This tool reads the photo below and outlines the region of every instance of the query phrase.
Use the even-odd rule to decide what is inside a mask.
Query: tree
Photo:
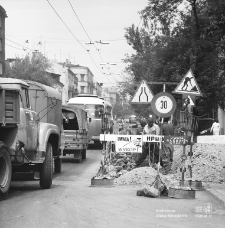
[[[16,58],[14,62],[10,63],[6,62],[6,66],[5,77],[9,77],[14,78],[28,80],[36,81],[43,84],[50,86],[54,85],[55,80],[50,77],[46,71],[46,70],[51,68],[51,65],[49,61],[46,57],[41,54],[38,53],[37,55],[33,55],[31,59],[28,54],[27,56],[26,54],[25,58],[21,59],[22,58]]]
[[[113,107],[113,115],[116,115],[117,119],[118,118],[124,117],[123,118],[126,116],[131,115],[133,114],[133,110],[131,106],[129,104],[125,103],[121,104],[123,103],[116,103]]]
[[[143,21],[143,28],[138,28],[133,25],[126,29],[125,37],[126,37],[128,44],[132,46],[136,53],[131,56],[126,56],[125,62],[130,64],[126,70],[130,75],[129,90],[125,89],[132,96],[138,84],[144,79],[148,81],[159,81],[180,82],[182,78],[191,67],[193,71],[204,97],[198,99],[197,114],[202,115],[219,106],[225,108],[225,92],[224,88],[225,82],[225,76],[224,72],[225,62],[225,19],[224,15],[225,9],[225,2],[221,0],[151,0],[145,8],[139,13]],[[158,87],[152,87],[154,94],[161,91]]]

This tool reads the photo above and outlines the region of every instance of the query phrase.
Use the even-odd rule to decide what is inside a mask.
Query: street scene
[[[0,5],[0,228],[38,227],[43,228],[119,227],[123,228],[140,227],[188,227],[225,227],[225,58],[225,23],[224,18],[225,2],[217,0],[117,0],[113,1],[105,0],[31,0],[1,0]]]

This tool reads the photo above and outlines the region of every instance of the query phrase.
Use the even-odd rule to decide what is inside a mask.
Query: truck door
[[[31,109],[29,95],[28,88],[22,88],[21,94],[22,102],[25,114],[26,129],[27,135],[27,141],[25,146],[25,150],[28,151],[36,151],[37,145],[37,134],[38,122],[36,121],[37,119],[37,113]],[[32,156],[31,153],[30,156]],[[32,159],[31,157],[30,159]]]

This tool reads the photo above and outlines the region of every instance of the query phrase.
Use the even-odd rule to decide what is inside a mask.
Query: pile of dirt
[[[192,163],[192,180],[197,180],[205,182],[220,183],[221,183],[225,182],[225,145],[223,144],[195,144],[193,147],[193,155],[191,165]],[[181,165],[181,156],[183,153],[183,147],[181,146],[177,146],[175,147],[174,156],[174,161],[172,165],[172,169],[174,173],[175,176],[179,179],[181,175],[180,169]],[[190,150],[190,146],[186,146],[186,155]],[[185,177],[188,178],[190,177],[188,170],[186,173],[185,171]]]
[[[117,185],[128,185],[137,186],[152,185],[156,179],[157,174],[157,170],[151,167],[139,167],[141,168],[136,168],[130,171],[131,172],[126,172],[122,175],[114,180],[114,183]],[[176,186],[178,183],[178,182],[173,174],[165,175],[160,174],[160,177],[163,183],[168,187],[172,186]]]
[[[111,152],[111,161],[109,166],[105,168],[109,171],[111,177],[115,177],[116,178],[122,175],[127,172],[132,170],[135,165],[135,155],[131,153],[121,153]]]
[[[225,145],[221,144],[196,144],[193,146],[192,169],[192,180],[197,180],[202,181],[208,183],[225,183]],[[154,168],[150,167],[144,167],[136,168],[132,169],[132,163],[133,165],[136,157],[132,154],[123,154],[115,153],[113,161],[114,167],[117,171],[114,177],[116,177],[114,181],[115,185],[132,185],[137,186],[150,185],[154,182],[157,172]],[[167,186],[171,185],[176,186],[181,178],[181,174],[180,169],[181,165],[181,157],[183,154],[183,146],[174,146],[174,160],[172,165],[172,169],[170,174],[164,175],[160,174],[160,177],[164,183],[165,182]],[[189,161],[187,158],[186,165],[185,180],[189,179],[190,177],[187,166]],[[186,154],[190,151],[190,147],[186,146]]]

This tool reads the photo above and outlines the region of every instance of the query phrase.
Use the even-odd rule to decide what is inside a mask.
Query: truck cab
[[[0,78],[0,197],[4,197],[8,193],[10,186],[12,173],[21,172],[36,172],[40,174],[40,184],[41,188],[46,189],[50,188],[52,184],[53,166],[55,160],[55,171],[60,173],[61,169],[60,150],[60,128],[56,123],[41,120],[50,112],[56,113],[56,108],[57,106],[61,107],[61,98],[60,93],[54,92],[58,95],[52,99],[48,91],[52,91],[53,88],[45,86],[39,83],[10,78]],[[31,107],[35,99],[41,101],[42,106],[38,105],[40,109],[45,110],[44,114]],[[35,87],[40,93],[38,97],[31,96],[31,88]],[[56,118],[61,127],[61,113],[59,113],[60,118]]]

